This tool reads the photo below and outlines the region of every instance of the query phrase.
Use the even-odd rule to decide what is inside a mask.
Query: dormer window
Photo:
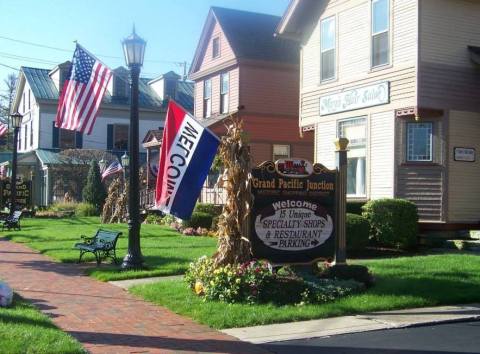
[[[213,37],[212,44],[212,58],[216,58],[220,56],[220,38],[218,37],[214,38]]]

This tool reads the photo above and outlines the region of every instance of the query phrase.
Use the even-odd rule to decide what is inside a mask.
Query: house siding
[[[197,71],[202,71],[214,68],[221,64],[235,59],[235,55],[227,39],[222,30],[220,25],[216,21],[208,37],[208,42],[205,48],[199,68]],[[216,37],[220,38],[220,56],[215,58],[212,57],[212,48],[213,38],[218,38]]]
[[[240,104],[244,106],[246,111],[264,114],[276,114],[298,118],[298,108],[299,74],[298,67],[287,67],[275,68],[273,65],[268,67],[243,65],[240,71],[240,93],[241,99]]]
[[[417,92],[416,71],[417,45],[417,0],[392,1],[391,12],[391,64],[380,69],[370,69],[370,1],[331,1],[322,14],[307,39],[304,40],[302,47],[302,81],[300,94],[301,110],[300,125],[305,126],[315,123],[324,118],[319,116],[319,97],[340,91],[386,81],[390,81],[390,103],[387,109],[393,109],[416,105]],[[320,83],[320,20],[334,15],[337,19],[337,75],[336,80]],[[370,108],[364,112],[358,111],[359,115],[367,113],[385,111],[385,106],[380,108]],[[353,112],[336,115],[343,118],[351,116]]]
[[[480,16],[480,2],[463,0],[420,0],[420,31],[419,94],[419,106],[480,112],[480,101],[477,96],[480,91],[480,73],[471,60],[467,45],[480,46],[480,29],[478,25]]]
[[[480,219],[480,185],[478,182],[480,174],[480,163],[479,159],[480,145],[479,135],[480,129],[480,114],[475,112],[451,111],[449,115],[450,119],[450,127],[448,136],[449,144],[448,155],[449,163],[448,186],[448,219],[450,222],[463,223],[478,223]],[[463,162],[454,160],[454,147],[463,147],[474,148],[476,151],[476,158],[475,162]]]
[[[393,111],[389,111],[371,115],[369,122],[370,133],[368,147],[369,145],[369,165],[370,163],[368,183],[371,199],[390,198],[394,197],[394,176],[395,166],[394,155],[395,117]]]

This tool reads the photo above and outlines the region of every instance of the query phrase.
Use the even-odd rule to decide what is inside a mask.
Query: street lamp
[[[16,187],[17,165],[17,161],[18,139],[18,134],[21,124],[23,116],[17,112],[11,115],[12,126],[14,129],[13,152],[12,159],[12,168],[11,181],[10,210],[10,214],[12,217],[15,210],[16,192]]]
[[[103,157],[98,163],[100,170],[100,174],[101,172],[102,174],[107,166],[106,167],[107,163],[107,162]]]
[[[139,83],[139,76],[144,57],[146,42],[135,33],[135,26],[131,35],[122,42],[126,63],[130,69],[131,83],[131,98],[130,117],[129,140],[129,163],[130,168],[129,179],[129,193],[128,212],[129,216],[128,225],[128,251],[124,259],[121,267],[124,269],[138,269],[144,266],[141,252],[140,241],[139,179],[139,113],[138,109]]]
[[[123,167],[123,172],[124,184],[126,181],[126,171],[129,166],[130,160],[130,159],[126,152],[121,157],[121,163]]]

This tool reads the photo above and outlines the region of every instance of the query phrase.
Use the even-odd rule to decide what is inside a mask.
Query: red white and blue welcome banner
[[[168,107],[159,161],[156,187],[155,204],[157,209],[183,219],[190,218],[197,199],[211,166],[219,144],[219,140],[212,132],[205,128],[192,116],[181,107],[171,100]]]

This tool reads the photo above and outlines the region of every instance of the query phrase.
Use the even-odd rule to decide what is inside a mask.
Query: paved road
[[[480,321],[453,323],[430,326],[368,332],[305,340],[297,340],[265,344],[261,346],[274,353],[283,354],[289,353],[298,354],[322,353],[329,354],[433,354],[480,353]]]

